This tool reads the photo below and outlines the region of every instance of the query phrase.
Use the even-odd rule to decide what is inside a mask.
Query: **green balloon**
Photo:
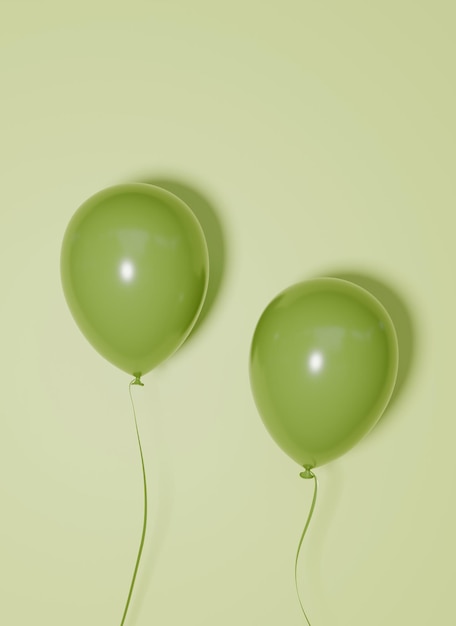
[[[94,348],[110,362],[138,379],[173,353],[185,340],[197,318],[203,303],[208,283],[208,256],[205,238],[197,220],[186,204],[168,191],[152,185],[135,183],[108,188],[91,197],[76,211],[65,232],[61,252],[61,279],[66,300],[77,325]]]
[[[254,333],[250,356],[250,378],[254,399],[265,426],[275,441],[289,456],[306,469],[322,465],[343,454],[353,446],[375,425],[388,403],[395,385],[398,363],[398,345],[393,323],[382,305],[369,293],[360,287],[347,281],[333,278],[321,278],[297,284],[284,291],[271,302],[262,314]]]

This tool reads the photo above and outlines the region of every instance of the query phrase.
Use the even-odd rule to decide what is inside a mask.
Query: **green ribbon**
[[[300,476],[305,479],[314,479],[314,490],[313,497],[310,509],[298,546],[295,561],[295,583],[298,600],[304,616],[308,625],[311,626],[311,624],[304,608],[299,590],[297,570],[298,570],[298,562],[301,548],[309,526],[315,507],[317,495],[317,479],[314,473],[307,467],[305,471],[300,473]]]
[[[138,376],[129,383],[129,394],[132,407],[136,432],[141,461],[143,480],[144,502],[144,512],[142,533],[137,557],[128,595],[122,619],[120,626],[124,625],[131,599],[144,545],[147,523],[147,488],[145,467],[143,454],[139,431],[137,421],[136,412],[131,389],[133,384],[143,386],[143,384]]]

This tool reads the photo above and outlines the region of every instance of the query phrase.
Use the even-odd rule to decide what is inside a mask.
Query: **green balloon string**
[[[310,509],[298,546],[295,561],[295,583],[298,600],[304,616],[308,625],[311,626],[311,624],[304,608],[304,607],[299,590],[298,581],[298,561],[302,545],[312,518],[315,507],[318,487],[317,484],[317,479],[314,473],[307,467],[305,471],[300,473],[300,477],[307,479],[314,479],[314,490],[313,497]]]
[[[134,587],[139,566],[144,544],[147,524],[147,488],[145,467],[143,453],[137,421],[136,412],[131,389],[133,385],[137,385],[144,386],[140,379],[140,375],[135,375],[135,378],[129,383],[129,392],[133,413],[137,438],[141,461],[143,479],[144,501],[144,512],[142,533],[137,557],[128,595],[122,619],[120,626],[124,625],[131,599]]]

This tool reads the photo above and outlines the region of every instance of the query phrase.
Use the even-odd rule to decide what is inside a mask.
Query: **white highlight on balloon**
[[[324,363],[323,354],[319,351],[315,351],[313,352],[312,352],[309,358],[308,363],[310,370],[315,373],[319,372],[322,368]]]
[[[129,260],[123,260],[120,266],[120,274],[123,280],[127,282],[131,281],[134,276],[135,270],[133,263]]]

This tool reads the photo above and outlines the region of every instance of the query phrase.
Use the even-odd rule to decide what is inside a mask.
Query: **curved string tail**
[[[304,608],[299,590],[298,581],[298,565],[299,557],[302,545],[314,512],[316,502],[318,486],[315,474],[307,467],[305,471],[300,473],[300,477],[307,479],[314,479],[314,491],[311,506],[309,512],[298,546],[295,561],[295,583],[298,600],[308,626],[312,626]]]
[[[120,626],[123,626],[125,622],[133,591],[138,570],[143,549],[145,539],[147,523],[147,488],[145,467],[141,442],[137,421],[136,412],[131,389],[133,385],[139,385],[143,386],[139,376],[135,375],[135,379],[132,380],[129,385],[129,394],[132,407],[138,444],[140,455],[142,469],[144,501],[144,512],[142,533],[137,557],[128,595],[122,619]]]

